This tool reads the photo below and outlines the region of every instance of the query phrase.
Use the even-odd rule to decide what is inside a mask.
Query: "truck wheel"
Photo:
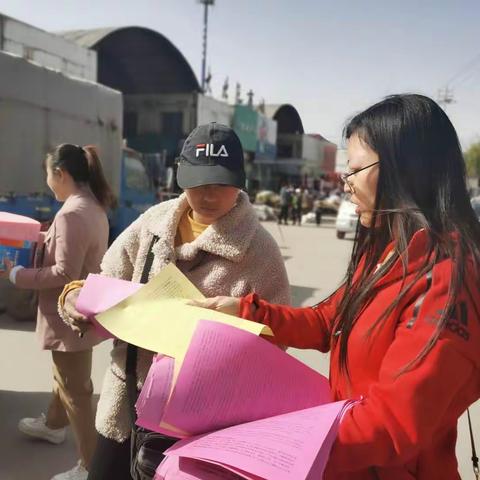
[[[336,237],[339,239],[344,239],[345,237],[345,232],[337,231],[336,233]]]

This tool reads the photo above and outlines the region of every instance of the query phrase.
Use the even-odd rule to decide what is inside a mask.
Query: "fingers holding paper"
[[[204,299],[190,300],[186,303],[189,305],[213,310],[221,312],[227,314],[237,316],[239,315],[240,307],[240,298],[225,296],[217,296],[213,297]]]
[[[66,317],[71,328],[75,331],[82,334],[86,332],[90,328],[91,324],[89,318],[79,312],[76,308],[76,303],[81,291],[81,288],[78,288],[71,291],[66,295],[65,299],[65,303],[63,309],[64,317]]]

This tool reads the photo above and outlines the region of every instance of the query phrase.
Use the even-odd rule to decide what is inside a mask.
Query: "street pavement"
[[[36,416],[47,408],[51,387],[50,353],[39,350],[34,333],[34,322],[16,322],[4,314],[0,316],[0,363],[1,367],[0,386],[0,480],[48,480],[55,474],[71,468],[77,460],[71,431],[65,443],[58,446],[28,439],[17,431],[18,420],[25,416]],[[336,240],[333,223],[328,220],[318,228],[314,226],[279,226],[272,222],[263,223],[279,244],[290,279],[294,305],[311,305],[323,299],[338,286],[346,269],[352,245],[351,238]],[[473,478],[470,460],[470,447],[467,422],[465,416],[459,421],[459,434],[457,451],[462,479]],[[97,395],[108,363],[111,344],[108,340],[94,349],[93,379]],[[321,373],[328,375],[328,356],[315,351],[289,349],[290,353]],[[480,403],[472,408],[474,428],[480,445]]]

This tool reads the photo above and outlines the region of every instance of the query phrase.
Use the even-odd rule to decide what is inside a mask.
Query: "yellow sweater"
[[[198,222],[193,219],[192,209],[187,209],[182,216],[178,225],[175,240],[175,246],[183,245],[183,244],[192,242],[193,241],[204,232],[209,225],[205,225]]]

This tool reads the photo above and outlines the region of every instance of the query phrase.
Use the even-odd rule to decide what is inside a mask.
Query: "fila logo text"
[[[196,147],[196,157],[200,157],[198,156],[203,152],[205,152],[205,156],[220,157],[227,157],[229,156],[227,151],[225,145],[221,145],[217,151],[215,153],[215,145],[213,144],[197,144]]]

